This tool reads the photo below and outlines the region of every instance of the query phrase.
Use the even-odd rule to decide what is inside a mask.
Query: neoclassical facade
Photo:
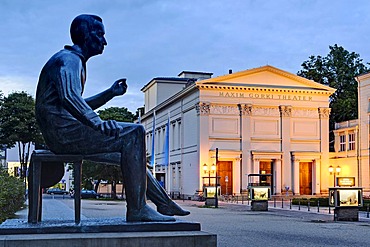
[[[259,68],[233,73],[213,78],[211,73],[191,72],[184,71],[175,78],[153,78],[142,90],[145,95],[145,113],[142,117],[142,122],[147,132],[147,156],[152,157],[152,142],[154,133],[156,177],[164,182],[167,190],[191,196],[197,190],[201,190],[208,178],[213,176],[217,156],[217,173],[220,178],[221,194],[240,194],[248,188],[248,174],[272,174],[268,179],[273,194],[279,195],[287,191],[296,195],[311,195],[324,193],[330,185],[327,172],[329,161],[329,96],[336,90],[271,66],[264,66]],[[163,163],[165,154],[163,147],[168,115],[170,119],[170,163],[169,167]],[[153,115],[157,116],[153,133]]]

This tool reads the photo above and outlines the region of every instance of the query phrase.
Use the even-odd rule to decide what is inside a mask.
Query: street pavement
[[[330,215],[328,208],[321,207],[318,212],[317,207],[311,207],[309,212],[307,206],[290,206],[286,201],[282,206],[280,202],[270,202],[268,211],[261,212],[251,211],[247,202],[219,202],[219,208],[205,207],[204,202],[185,200],[177,200],[176,202],[192,213],[188,216],[176,218],[180,220],[201,222],[202,231],[217,234],[219,247],[257,246],[335,246],[370,246],[370,220],[365,212],[360,213],[360,218],[358,222],[335,222],[332,210]],[[115,218],[120,217],[124,220],[126,205],[125,201],[91,200],[82,200],[82,220],[90,218]],[[43,221],[59,219],[74,220],[73,199],[68,197],[44,195],[43,204]],[[27,218],[27,209],[17,212],[17,218]]]

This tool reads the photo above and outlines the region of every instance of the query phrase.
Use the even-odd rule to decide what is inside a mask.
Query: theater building
[[[197,190],[201,190],[207,178],[214,176],[214,170],[217,150],[217,173],[220,178],[221,194],[238,194],[244,192],[247,188],[249,174],[272,174],[268,179],[273,194],[277,195],[287,192],[296,195],[312,195],[326,193],[331,181],[328,171],[329,164],[329,96],[334,93],[334,89],[271,66],[264,66],[257,68],[238,72],[212,78],[212,73],[182,71],[176,78],[160,77],[154,78],[142,88],[145,98],[144,113],[140,120],[147,132],[146,137],[148,160],[154,155],[156,176],[164,185],[168,191],[192,196]],[[165,142],[167,129],[169,132],[169,164],[167,166]],[[168,128],[166,124],[168,118],[170,123]],[[155,124],[153,129],[153,119],[155,115]],[[152,151],[154,133],[154,151]]]

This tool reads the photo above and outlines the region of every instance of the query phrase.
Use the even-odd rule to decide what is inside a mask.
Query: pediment
[[[257,68],[238,72],[204,80],[196,82],[198,86],[216,86],[231,87],[268,88],[282,89],[295,90],[307,90],[314,91],[318,90],[333,93],[335,92],[335,89],[318,83],[285,71],[279,69],[269,65]]]

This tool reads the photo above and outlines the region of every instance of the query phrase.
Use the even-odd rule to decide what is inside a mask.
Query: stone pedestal
[[[188,247],[217,247],[217,235],[208,233],[201,231],[199,223],[182,221],[168,222],[127,223],[121,219],[96,219],[94,220],[86,220],[77,225],[72,221],[46,221],[36,224],[30,224],[25,220],[8,220],[0,225],[0,246],[15,247],[23,246],[34,247],[60,247],[71,246],[78,247],[123,246],[133,247],[140,246],[162,247],[165,246]]]
[[[205,203],[206,206],[215,206],[216,204],[216,199],[214,198],[206,198]]]
[[[359,221],[359,209],[356,207],[338,207],[334,209],[334,220],[343,221]]]
[[[0,246],[15,247],[25,246],[32,247],[64,247],[68,246],[81,247],[122,246],[133,247],[142,246],[161,247],[165,246],[188,247],[217,247],[217,239],[216,235],[212,235],[201,231],[177,231],[175,232],[146,232],[102,233],[86,233],[64,234],[29,234],[7,235],[0,235]]]
[[[251,204],[251,210],[254,211],[268,211],[268,201],[266,200],[262,201],[252,201]]]

